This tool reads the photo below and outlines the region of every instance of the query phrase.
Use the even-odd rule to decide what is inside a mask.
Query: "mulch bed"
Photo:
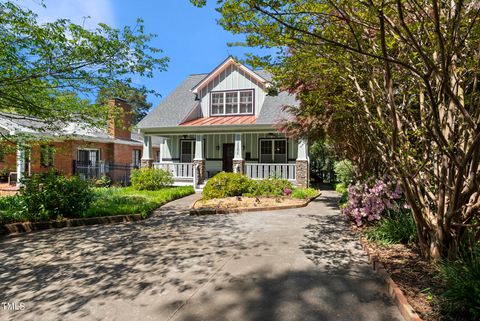
[[[320,192],[315,196],[308,199],[297,199],[283,196],[275,197],[246,197],[242,196],[217,199],[204,200],[200,199],[195,202],[190,210],[190,215],[199,215],[222,214],[237,213],[257,211],[274,210],[287,209],[303,207],[322,194]]]
[[[384,264],[385,268],[393,280],[403,292],[411,306],[420,317],[425,321],[437,321],[442,319],[437,307],[435,307],[434,300],[439,293],[442,285],[435,278],[436,273],[435,269],[430,262],[424,259],[420,254],[418,248],[412,245],[395,244],[391,245],[379,245],[373,242],[369,242],[361,236],[362,240],[367,243],[371,253],[375,255],[380,262]]]

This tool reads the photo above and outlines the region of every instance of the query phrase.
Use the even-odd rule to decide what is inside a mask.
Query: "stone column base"
[[[239,173],[244,174],[244,160],[237,160],[233,159],[233,172],[235,173]]]
[[[308,160],[297,160],[296,163],[296,176],[297,186],[305,188],[309,187],[309,164]]]
[[[141,159],[141,167],[144,168],[151,168],[153,165],[154,160],[152,159]]]
[[[195,160],[193,161],[194,165],[198,165],[197,172],[198,183],[202,183],[205,180],[206,176],[205,164],[205,160]]]

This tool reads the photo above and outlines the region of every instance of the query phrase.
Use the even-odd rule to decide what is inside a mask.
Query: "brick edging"
[[[369,261],[372,265],[373,270],[378,274],[385,283],[387,287],[388,291],[388,295],[392,298],[399,309],[402,315],[406,321],[423,321],[408,302],[407,298],[397,284],[393,280],[385,268],[383,263],[379,261],[376,255],[372,254],[368,245],[366,241],[359,237],[359,241],[368,256]]]
[[[98,217],[69,219],[61,221],[35,222],[26,222],[12,223],[0,225],[0,237],[5,236],[14,236],[37,231],[57,228],[74,227],[101,224],[108,224],[115,223],[139,221],[145,219],[139,214],[130,214],[128,215],[121,215]]]
[[[203,209],[194,209],[195,204],[200,200],[195,201],[190,210],[190,215],[201,215],[224,214],[239,213],[248,212],[267,211],[274,210],[278,210],[299,208],[306,207],[309,203],[317,198],[321,195],[321,191],[317,195],[308,199],[302,204],[290,205],[286,205],[263,207],[260,208],[256,207],[241,208],[227,209],[205,208]]]

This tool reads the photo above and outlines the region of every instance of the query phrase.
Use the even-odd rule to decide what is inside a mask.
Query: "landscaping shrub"
[[[349,187],[348,192],[348,202],[342,207],[342,212],[352,220],[354,220],[358,226],[370,221],[380,220],[381,216],[390,212],[398,212],[405,208],[409,208],[404,198],[399,184],[386,180],[379,180],[370,179],[366,182],[362,183],[358,183]]]
[[[88,208],[93,199],[93,192],[88,182],[76,176],[69,178],[52,172],[45,174],[35,174],[31,177],[22,181],[22,186],[17,197],[13,199],[20,207],[14,211],[19,215],[27,214],[32,220],[48,220],[63,217],[69,218],[74,217]]]
[[[463,254],[459,260],[455,261],[445,261],[439,265],[440,278],[444,282],[445,290],[441,295],[441,305],[444,312],[456,320],[480,320],[480,249],[478,245],[475,249],[467,254]]]
[[[292,194],[292,198],[303,199],[308,199],[317,195],[318,193],[318,191],[312,188],[297,188],[293,190]]]
[[[355,168],[351,161],[350,161],[346,159],[341,161],[335,162],[334,166],[334,170],[336,174],[339,184],[337,184],[336,189],[340,188],[341,189],[346,189],[352,182],[354,178],[355,174]],[[344,191],[339,191],[342,192]]]
[[[247,194],[253,196],[282,196],[288,193],[288,191],[292,191],[293,187],[289,181],[285,179],[281,179],[269,178],[271,179],[255,180],[251,180],[249,189]]]
[[[375,241],[381,244],[399,244],[397,243],[406,244],[415,242],[416,238],[416,227],[411,212],[406,210],[396,213],[392,213],[388,216],[384,217],[375,225],[367,229],[364,233],[367,239],[370,240]]]
[[[103,175],[98,179],[93,180],[93,185],[96,187],[108,187],[112,185],[112,182],[110,178],[106,175]]]
[[[172,175],[169,171],[160,169],[150,168],[141,168],[132,170],[131,175],[131,181],[132,187],[138,190],[150,190],[148,191],[158,190],[167,186],[171,186],[173,184],[173,180]]]
[[[220,172],[208,180],[203,190],[203,199],[221,198],[235,196],[240,196],[248,192],[253,180],[244,175],[240,173],[234,173]]]

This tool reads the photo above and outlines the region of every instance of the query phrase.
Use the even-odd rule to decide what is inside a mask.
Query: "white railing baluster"
[[[245,166],[245,174],[249,177],[253,179],[267,179],[273,177],[285,179],[290,180],[295,180],[295,176],[296,164],[273,164],[251,163],[246,163]]]

